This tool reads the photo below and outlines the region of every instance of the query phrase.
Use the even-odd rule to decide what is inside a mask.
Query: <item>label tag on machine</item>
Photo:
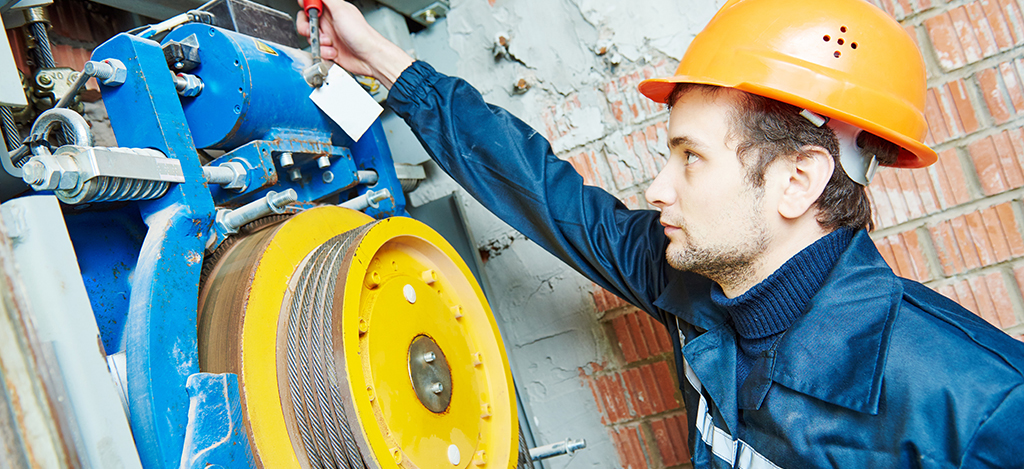
[[[313,90],[309,98],[355,141],[359,140],[363,134],[382,112],[383,108],[343,69],[336,65],[332,65],[322,86]]]

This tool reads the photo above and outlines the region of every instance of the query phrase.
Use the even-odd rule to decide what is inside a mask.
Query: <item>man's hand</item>
[[[321,55],[324,60],[331,60],[352,73],[376,78],[389,89],[405,69],[414,61],[405,51],[382,36],[369,25],[361,13],[354,5],[342,0],[324,0],[324,9],[321,13],[319,24]],[[308,38],[309,34],[309,21],[304,11],[300,11],[297,16],[296,26],[299,34]],[[299,4],[303,4],[303,0],[298,0]]]

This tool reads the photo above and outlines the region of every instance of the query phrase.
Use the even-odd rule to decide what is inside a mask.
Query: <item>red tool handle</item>
[[[308,14],[311,9],[315,9],[318,10],[318,13],[323,11],[323,5],[322,0],[304,0],[303,4],[304,11]]]

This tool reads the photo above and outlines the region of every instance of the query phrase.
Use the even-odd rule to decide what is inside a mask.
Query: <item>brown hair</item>
[[[873,229],[870,204],[865,188],[848,177],[840,162],[838,141],[833,131],[827,126],[817,127],[799,114],[800,108],[765,97],[744,92],[739,104],[731,113],[730,125],[732,137],[738,140],[737,154],[746,168],[748,180],[753,187],[763,187],[766,169],[780,157],[801,155],[803,147],[810,145],[823,148],[831,154],[835,162],[835,170],[824,190],[815,203],[819,211],[816,219],[822,228],[831,231],[841,227]],[[863,131],[856,144],[875,154],[880,164],[890,164],[895,162],[899,149],[896,145]],[[707,96],[712,96],[720,92],[723,88],[711,85],[682,83],[677,85],[668,100],[669,108],[685,94],[697,89]]]

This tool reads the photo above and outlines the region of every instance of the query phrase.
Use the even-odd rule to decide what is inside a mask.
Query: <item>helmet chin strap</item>
[[[857,143],[857,137],[863,130],[844,122],[819,115],[805,109],[799,114],[818,127],[825,125],[832,129],[837,138],[840,151],[840,162],[847,175],[854,181],[863,186],[867,186],[875,174],[878,164],[876,155],[866,153]]]

